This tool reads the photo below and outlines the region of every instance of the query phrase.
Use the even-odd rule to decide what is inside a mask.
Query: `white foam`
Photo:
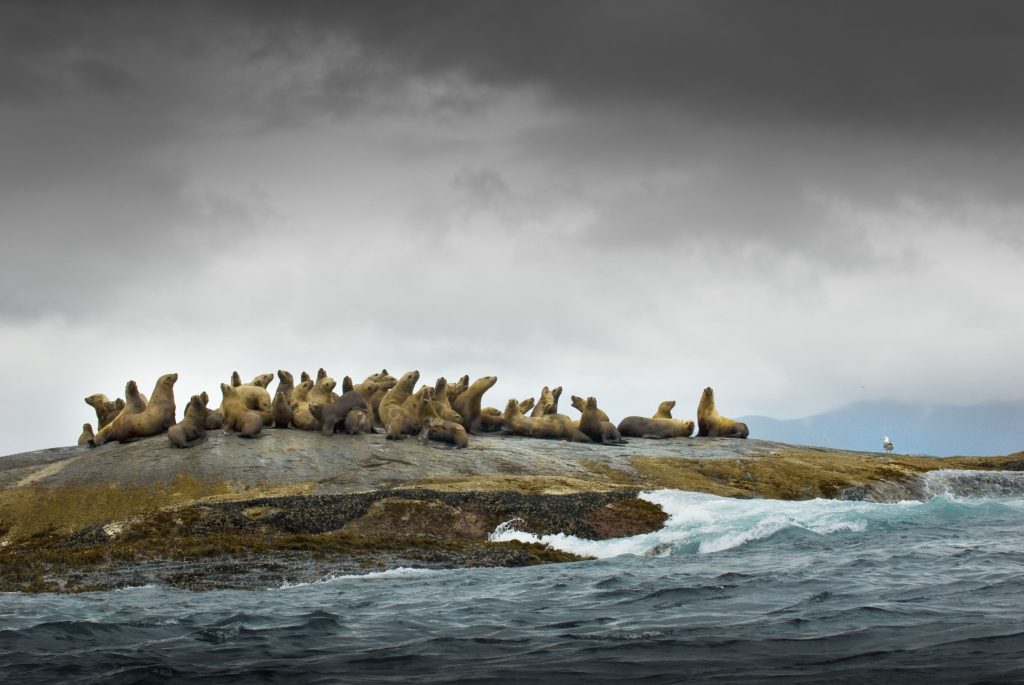
[[[329,574],[315,581],[293,583],[285,581],[276,589],[290,589],[318,585],[340,581],[361,580],[407,578],[445,572],[435,569],[427,569],[407,567],[395,567],[397,568],[359,574]]]
[[[918,506],[919,501],[891,505],[818,499],[809,501],[791,502],[775,500],[743,500],[675,490],[659,490],[641,493],[640,498],[659,505],[669,516],[663,528],[655,532],[629,537],[597,541],[561,534],[539,536],[516,529],[516,521],[505,522],[494,531],[489,539],[496,542],[516,540],[523,542],[544,544],[566,552],[599,558],[608,558],[625,554],[659,556],[675,553],[692,552],[703,554],[716,553],[768,538],[786,529],[799,529],[820,535],[831,535],[846,532],[864,532],[867,527],[866,515],[881,506]]]

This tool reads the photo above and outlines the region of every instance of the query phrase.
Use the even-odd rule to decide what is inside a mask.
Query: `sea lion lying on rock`
[[[595,443],[620,445],[625,443],[619,430],[607,419],[607,415],[598,408],[596,399],[588,396],[579,424],[579,430]]]
[[[660,403],[658,409],[652,418],[633,416],[624,418],[617,426],[622,436],[661,439],[684,437],[693,435],[694,425],[693,421],[685,420],[679,420],[671,418],[671,409],[675,404],[674,400]]]
[[[238,392],[238,388],[222,383],[221,388],[223,396],[220,410],[224,417],[224,428],[238,432],[241,437],[254,437],[259,434],[263,426],[263,420],[259,413],[248,409],[243,399]]]
[[[94,432],[90,423],[85,423],[83,426],[83,431],[78,439],[77,446],[87,446],[92,444],[95,438]]]
[[[113,421],[96,435],[93,442],[98,446],[112,440],[125,442],[162,433],[175,423],[175,405],[173,393],[173,386],[178,377],[178,373],[164,374],[158,379],[150,400],[141,411],[134,413],[126,413],[130,407],[138,407],[141,399],[135,387],[135,393],[130,393],[126,386],[126,407]]]
[[[713,391],[711,387],[705,387],[697,411],[698,437],[723,437],[748,438],[749,430],[746,424],[721,416],[716,409]]]
[[[268,426],[273,424],[272,409],[272,400],[266,387],[273,378],[273,374],[262,374],[254,378],[252,382],[235,384],[239,379],[237,371],[232,373],[232,384],[247,410],[253,411],[260,415],[262,421]],[[222,406],[219,412],[226,417],[226,413]]]
[[[319,423],[310,411],[309,408],[308,396],[314,385],[313,381],[308,378],[298,385],[293,392],[291,406],[293,413],[293,417],[291,422],[291,426],[298,429],[314,431],[319,429]]]
[[[172,445],[179,448],[190,448],[203,442],[207,439],[206,427],[207,407],[201,396],[193,394],[185,410],[183,420],[170,427],[167,433],[168,438]]]
[[[566,440],[576,442],[593,442],[590,438],[579,430],[568,416],[557,414],[529,417],[523,416],[519,409],[518,401],[513,398],[508,401],[503,417],[507,426],[513,434],[532,438]]]
[[[98,393],[89,396],[85,398],[85,403],[93,407],[96,413],[97,419],[97,430],[100,430],[110,423],[125,407],[125,401],[119,398],[113,401],[109,400],[105,394]]]

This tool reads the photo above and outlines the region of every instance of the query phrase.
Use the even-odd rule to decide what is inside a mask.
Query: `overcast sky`
[[[190,394],[206,389],[219,402],[219,385],[236,369],[245,377],[281,368],[363,377],[384,366],[396,374],[418,368],[425,378],[498,375],[485,405],[536,394],[544,383],[596,398],[613,417],[652,413],[660,400],[677,399],[676,416],[693,418],[702,387],[713,386],[723,415],[806,416],[853,401],[882,398],[959,404],[1024,397],[1024,4],[1009,2],[730,1],[466,2],[0,2],[0,333],[5,394],[0,454],[73,443],[93,412],[82,399],[95,391],[119,397],[132,378],[148,394],[159,374],[177,370],[179,416]]]

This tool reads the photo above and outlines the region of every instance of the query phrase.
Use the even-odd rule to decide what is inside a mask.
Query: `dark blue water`
[[[973,496],[939,495],[926,502],[878,504],[816,500],[796,503],[727,499],[668,490],[650,494],[674,517],[656,534],[597,543],[557,536],[548,543],[605,557],[593,562],[519,569],[401,570],[361,577],[332,577],[315,584],[254,591],[187,592],[154,586],[76,596],[0,594],[0,679],[14,682],[351,682],[355,683],[540,682],[1024,682],[1024,499],[1013,488]],[[506,529],[498,537],[529,537]]]

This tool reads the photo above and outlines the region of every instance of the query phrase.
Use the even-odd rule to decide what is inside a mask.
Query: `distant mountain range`
[[[737,417],[749,425],[751,437],[792,443],[815,445],[861,451],[882,451],[882,438],[887,435],[894,444],[894,453],[923,454],[938,456],[971,455],[1004,455],[1024,450],[1024,400],[962,406],[904,403],[888,401],[858,402],[824,413],[800,419],[782,420],[761,416]]]

